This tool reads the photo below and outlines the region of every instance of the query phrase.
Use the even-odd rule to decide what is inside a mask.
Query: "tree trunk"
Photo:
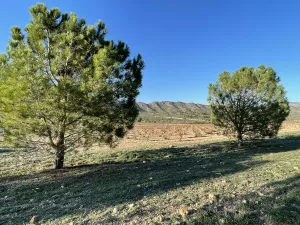
[[[64,165],[65,148],[65,143],[64,132],[61,132],[59,136],[59,139],[57,145],[56,152],[55,169],[62,169]]]
[[[238,133],[237,137],[238,141],[238,147],[244,146],[243,145],[243,140],[242,133]]]
[[[55,169],[62,169],[64,165],[64,153],[63,155],[57,156],[55,162]]]

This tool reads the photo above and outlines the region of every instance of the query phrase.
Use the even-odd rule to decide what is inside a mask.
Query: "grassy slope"
[[[300,160],[300,142],[298,137],[291,137],[284,139],[278,139],[261,143],[241,149],[237,149],[228,142],[209,143],[205,144],[173,148],[123,149],[91,151],[85,153],[69,154],[65,165],[74,167],[58,171],[52,171],[52,157],[43,152],[37,153],[28,151],[0,149],[0,168],[0,224],[27,224],[33,215],[37,215],[40,224],[67,224],[72,221],[76,224],[132,224],[180,224],[184,221],[193,224],[264,224],[300,224],[300,178],[299,174]]]

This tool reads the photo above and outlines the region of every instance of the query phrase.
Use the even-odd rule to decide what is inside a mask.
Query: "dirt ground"
[[[160,145],[164,144],[168,145],[175,144],[175,145],[183,143],[200,142],[215,141],[221,139],[227,138],[220,134],[213,124],[168,124],[146,123],[137,123],[133,129],[129,132],[124,140],[120,143],[120,147],[129,147],[140,146],[144,144],[153,145],[159,144]],[[300,121],[285,121],[283,124],[279,134],[293,132],[300,130]]]

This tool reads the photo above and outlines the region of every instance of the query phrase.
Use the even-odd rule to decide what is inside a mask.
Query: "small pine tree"
[[[19,27],[12,27],[11,32],[11,38],[7,49],[7,53],[0,56],[0,103],[1,126],[4,130],[5,140],[18,145],[40,148],[44,147],[50,149],[56,156],[56,169],[63,168],[65,153],[82,146],[89,147],[93,144],[106,142],[113,146],[119,138],[123,137],[127,130],[132,128],[135,120],[138,115],[138,110],[136,106],[136,97],[139,93],[138,89],[141,87],[144,63],[140,55],[130,60],[130,48],[123,42],[114,43],[105,39],[107,31],[105,25],[100,21],[94,26],[87,25],[85,19],[78,19],[75,13],[63,14],[56,8],[49,9],[43,4],[38,4],[30,8],[31,18],[30,23],[25,27],[25,36]]]
[[[275,71],[270,67],[266,67],[262,65],[256,69],[252,68],[244,67],[230,75],[229,71],[220,74],[216,84],[209,84],[209,96],[208,100],[210,105],[212,122],[223,130],[226,135],[234,135],[237,139],[240,146],[244,138],[251,139],[266,137],[272,137],[276,135],[282,123],[289,114],[289,104],[283,86],[279,84],[280,80]]]

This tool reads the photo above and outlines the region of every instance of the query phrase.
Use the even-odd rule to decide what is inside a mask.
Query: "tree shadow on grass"
[[[12,152],[12,150],[8,148],[6,148],[0,147],[0,154],[4,153],[8,153]]]
[[[222,210],[218,210],[216,205],[206,205],[195,214],[193,219],[190,219],[189,224],[198,225],[204,225],[208,224],[213,225],[255,225],[259,224],[272,225],[296,225],[300,224],[300,174],[291,178],[278,182],[273,182],[265,186],[262,186],[258,192],[232,198],[228,199],[221,203],[223,205]],[[247,200],[246,204],[242,203],[242,200]],[[224,205],[226,209],[224,211]]]
[[[145,150],[115,153],[111,154],[111,160],[106,163],[69,168],[59,171],[45,171],[31,175],[4,178],[0,183],[0,198],[1,202],[0,213],[0,224],[21,224],[29,221],[33,215],[38,215],[42,222],[68,215],[84,214],[91,211],[121,204],[135,202],[145,197],[159,194],[174,189],[222,176],[244,171],[250,168],[267,163],[267,161],[252,161],[246,164],[240,163],[251,159],[254,155],[294,150],[300,148],[300,143],[296,140],[292,141],[288,140],[273,140],[273,146],[266,142],[260,143],[256,146],[243,149],[235,149],[228,143],[222,142],[182,148],[165,148],[157,150]],[[113,158],[121,156],[117,154],[122,154],[124,161],[115,162]]]
[[[291,178],[278,182],[274,182],[267,186],[269,186],[275,189],[271,195],[266,197],[262,199],[268,207],[266,210],[270,212],[271,220],[278,223],[293,224],[300,224],[300,174]]]
[[[189,220],[189,224],[198,225],[204,225],[208,224],[215,225],[255,225],[259,224],[272,225],[296,225],[300,224],[300,175],[298,174],[284,180],[269,183],[269,184],[261,186],[258,190],[244,195],[234,195],[231,197],[223,200],[219,202],[215,202],[211,204],[207,204],[195,213],[194,217]],[[290,144],[294,143],[298,146],[300,139],[294,137],[286,140]],[[299,171],[300,165],[286,169],[289,170]]]

